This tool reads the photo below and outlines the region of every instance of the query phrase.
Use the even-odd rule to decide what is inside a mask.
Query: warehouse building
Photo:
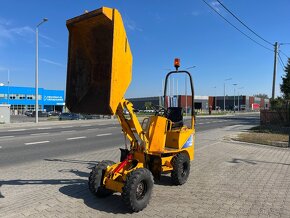
[[[236,110],[243,110],[250,111],[264,109],[269,109],[270,105],[270,99],[250,96],[210,96],[209,99],[209,106],[211,106],[213,110],[217,108],[224,110],[224,103],[225,105],[225,110]]]
[[[10,104],[11,114],[23,114],[27,110],[35,110],[35,88],[27,87],[4,86],[0,86],[0,104]],[[49,90],[42,88],[38,88],[38,98],[39,110],[48,111],[56,110],[57,111],[63,111],[65,103],[64,98],[64,90]]]
[[[224,102],[225,104],[225,110],[233,111],[235,107],[236,112],[238,110],[253,111],[263,109],[269,109],[270,105],[270,100],[268,99],[261,98],[250,96],[194,96],[194,107],[197,112],[204,112],[210,109],[215,110],[224,110]],[[159,105],[164,106],[164,100],[163,96],[157,96],[153,97],[133,98],[127,99],[133,103],[135,109],[142,110],[146,110],[150,109],[150,105]],[[191,96],[179,95],[167,97],[165,104],[171,106],[177,107],[187,108],[187,112],[190,113],[192,102]]]
[[[129,101],[133,103],[135,109],[142,110],[146,110],[150,109],[150,105],[159,105],[164,106],[164,100],[163,96],[154,96],[156,97],[152,97],[132,98],[128,99]],[[174,95],[176,96],[171,96],[166,99],[166,105],[177,107],[177,106],[181,107],[186,108],[189,113],[192,103],[191,96],[179,95]],[[194,103],[195,101],[195,109],[199,111],[207,110],[208,108],[208,96],[195,96]]]

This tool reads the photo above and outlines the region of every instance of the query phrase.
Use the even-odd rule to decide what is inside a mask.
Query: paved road
[[[230,136],[251,127],[250,123],[255,123],[258,117],[246,117],[216,118],[212,119],[204,118],[198,119],[200,130],[196,133],[195,159],[191,164],[191,171],[187,183],[181,186],[172,186],[168,176],[162,176],[161,181],[155,183],[151,200],[147,208],[137,214],[131,214],[122,201],[119,192],[107,198],[98,199],[88,190],[87,181],[90,166],[99,161],[106,159],[115,161],[119,160],[120,152],[115,148],[103,150],[99,149],[78,154],[60,156],[56,158],[45,159],[19,165],[0,167],[0,217],[10,218],[31,217],[127,217],[250,217],[290,217],[290,181],[289,177],[290,169],[290,149],[235,142],[226,139]],[[218,119],[224,119],[223,125],[215,128],[216,123],[210,121],[221,121]],[[74,139],[80,144],[88,138]],[[97,132],[94,137],[96,144],[103,137],[97,138]],[[76,130],[75,137],[81,137]],[[49,144],[38,144],[38,146],[49,145]],[[205,125],[201,123],[211,122]]]
[[[31,127],[26,125],[18,128],[0,129],[0,166],[7,166],[12,165],[49,158],[55,158],[59,156],[75,154],[98,150],[107,149],[118,147],[123,147],[124,141],[124,137],[121,131],[120,125],[114,121],[107,121],[95,120],[97,121],[79,122],[56,122],[52,125],[38,126]],[[251,125],[259,122],[259,118],[256,114],[252,115],[245,115],[214,117],[197,117],[196,130],[200,132],[223,127],[228,126],[248,124]]]

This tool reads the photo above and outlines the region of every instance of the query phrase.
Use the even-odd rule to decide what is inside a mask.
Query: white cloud
[[[127,26],[129,30],[133,31],[137,31],[141,32],[144,30],[138,26],[135,21],[131,20],[127,15],[126,18],[124,20],[125,25]]]
[[[67,67],[65,65],[51,60],[43,58],[40,58],[40,61],[50,64],[61,67]]]
[[[16,27],[12,26],[12,22],[0,17],[0,46],[4,46],[17,40],[23,40],[29,43],[33,43],[35,39],[35,31],[32,27],[28,26]],[[54,42],[55,42],[53,39],[42,34],[39,34],[39,37],[47,41]],[[51,47],[51,46],[43,42],[40,44],[45,47]]]

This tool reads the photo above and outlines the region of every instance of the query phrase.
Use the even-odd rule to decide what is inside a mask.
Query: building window
[[[35,110],[35,105],[27,105],[27,110],[33,110],[31,111]]]
[[[7,94],[5,94],[1,93],[0,95],[0,99],[7,99]]]

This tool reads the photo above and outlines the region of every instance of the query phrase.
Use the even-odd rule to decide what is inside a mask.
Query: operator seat
[[[183,108],[181,107],[168,107],[167,110],[167,119],[171,120],[173,122],[172,127],[172,128],[176,128],[184,126],[183,125]]]

